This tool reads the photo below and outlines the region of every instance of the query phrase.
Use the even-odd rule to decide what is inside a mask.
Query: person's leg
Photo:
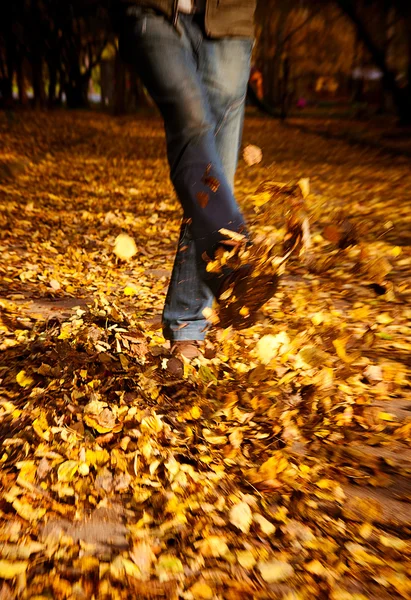
[[[217,150],[223,165],[224,173],[233,190],[235,173],[242,132],[245,98],[249,73],[252,44],[251,40],[241,39],[208,40],[204,39],[198,51],[198,68],[208,99],[215,126],[214,134]],[[164,332],[167,338],[177,340],[203,339],[209,325],[203,315],[204,308],[212,307],[213,295],[204,276],[205,264],[201,257],[198,259],[189,224],[183,223],[180,236],[179,245],[163,313]],[[195,303],[188,301],[194,291]]]
[[[204,253],[211,257],[223,238],[219,232],[221,228],[238,230],[244,227],[244,221],[224,172],[215,141],[215,127],[205,91],[198,72],[194,45],[201,46],[202,36],[198,28],[198,38],[184,30],[180,36],[169,22],[160,15],[142,9],[135,17],[126,19],[122,40],[123,51],[138,67],[142,79],[162,113],[165,123],[168,155],[172,180],[184,210],[185,217],[190,220],[191,225],[188,231],[194,241],[197,265],[204,260]],[[188,312],[197,313],[205,300],[192,285],[182,307],[178,304],[172,307],[174,314],[171,320],[173,331],[168,331],[165,322],[165,334],[172,339],[178,339],[178,331],[184,332],[184,339],[199,339],[203,338],[204,317],[195,321],[183,320],[180,328],[179,318]],[[178,261],[184,254],[180,244]],[[192,259],[190,268],[197,270]],[[171,304],[175,304],[172,297]]]
[[[198,39],[189,39],[188,34],[179,35],[175,28],[162,15],[142,9],[141,15],[130,22],[128,26],[130,52],[134,52],[134,60],[143,81],[164,117],[171,178],[184,211],[185,217],[190,218],[192,223],[192,235],[200,255],[206,254],[211,258],[225,237],[218,231],[223,228],[237,231],[243,228],[244,220],[225,176],[215,143],[213,118],[197,68],[194,44],[201,45],[201,33],[198,28]]]
[[[253,43],[251,39],[237,38],[225,38],[220,40],[205,39],[200,49],[199,62],[199,68],[204,86],[206,90],[215,125],[215,138],[218,152],[222,161],[224,170],[230,185],[234,188],[234,177],[237,165],[243,126],[245,102],[250,69],[250,62]]]

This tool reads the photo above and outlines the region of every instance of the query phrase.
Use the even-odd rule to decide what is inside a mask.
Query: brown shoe
[[[204,345],[204,342],[196,340],[180,340],[172,343],[170,351],[173,356],[179,358],[184,358],[188,360],[192,360],[202,355],[202,351],[201,350]]]
[[[250,265],[246,265],[240,267],[227,276],[223,282],[217,297],[218,305],[219,303],[218,314],[220,322],[220,326],[224,328],[231,326],[236,329],[243,329],[251,326],[256,322],[258,310],[269,300],[270,300],[277,290],[279,279],[279,274],[275,273],[257,273],[254,267]]]
[[[184,362],[193,360],[200,357],[208,359],[214,358],[216,353],[214,347],[208,340],[204,341],[196,340],[181,340],[172,343],[170,351],[172,355],[167,364],[167,372],[174,377],[182,377],[184,373]]]

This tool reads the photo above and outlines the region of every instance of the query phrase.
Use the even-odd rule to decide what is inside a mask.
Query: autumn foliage
[[[187,363],[180,379],[168,373],[169,351],[161,332],[160,317],[178,234],[180,211],[168,178],[161,122],[76,113],[48,115],[17,115],[10,122],[1,114],[0,249],[0,394],[1,489],[0,512],[0,598],[112,599],[151,598],[216,599],[357,600],[381,598],[410,598],[410,358],[410,215],[411,179],[408,161],[279,125],[263,119],[249,118],[244,142],[258,147],[246,152],[238,173],[237,192],[257,243],[269,240],[275,256],[280,256],[296,224],[308,219],[310,234],[283,266],[275,297],[265,305],[256,323],[243,331],[215,326],[210,336],[216,347],[216,357]]]

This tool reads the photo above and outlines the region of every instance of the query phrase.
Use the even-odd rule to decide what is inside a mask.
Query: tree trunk
[[[121,59],[117,51],[115,61],[115,85],[114,108],[114,114],[117,115],[125,114],[126,110],[126,68],[124,63]]]
[[[352,0],[337,0],[340,7],[343,11],[353,22],[361,39],[370,53],[375,64],[381,71],[383,75],[383,79],[386,89],[391,93],[398,117],[401,125],[411,125],[411,83],[409,79],[407,86],[402,88],[398,85],[395,74],[389,68],[386,59],[384,49],[379,47],[371,35],[365,22],[360,16]]]
[[[2,76],[0,80],[0,86],[1,100],[3,107],[10,108],[13,103],[13,82],[15,63],[15,51],[12,36],[8,35],[6,39],[5,49],[6,51],[6,56],[5,60],[2,64]]]
[[[282,100],[281,85],[283,54],[284,50],[283,46],[286,30],[287,21],[291,10],[290,3],[288,2],[285,4],[281,4],[279,17],[276,27],[275,52],[270,64],[268,73],[266,90],[267,90],[269,104],[276,106],[280,105]]]
[[[48,108],[54,108],[56,104],[57,79],[57,66],[53,60],[49,60],[48,65],[49,75],[48,98]]]
[[[32,83],[34,99],[34,108],[44,108],[45,104],[45,94],[43,72],[43,61],[42,57],[37,55],[33,58],[32,65]]]
[[[87,73],[72,79],[66,84],[65,89],[67,107],[71,109],[80,109],[89,107],[88,96],[88,90],[90,78],[90,75]]]
[[[19,101],[20,105],[25,106],[28,104],[28,99],[27,95],[26,82],[24,71],[24,57],[20,54],[16,69],[18,92]]]

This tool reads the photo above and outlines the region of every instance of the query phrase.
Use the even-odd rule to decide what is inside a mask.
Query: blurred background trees
[[[351,107],[356,114],[366,110],[396,112],[402,124],[411,124],[411,0],[260,0],[256,15],[256,42],[249,96],[265,111],[285,117],[289,112],[322,105]],[[91,102],[98,102],[118,113],[133,110],[149,102],[135,72],[121,62],[110,12],[110,0],[15,0],[0,4],[0,101],[2,106],[29,105],[39,108],[52,108],[64,103],[70,108],[84,108]]]

